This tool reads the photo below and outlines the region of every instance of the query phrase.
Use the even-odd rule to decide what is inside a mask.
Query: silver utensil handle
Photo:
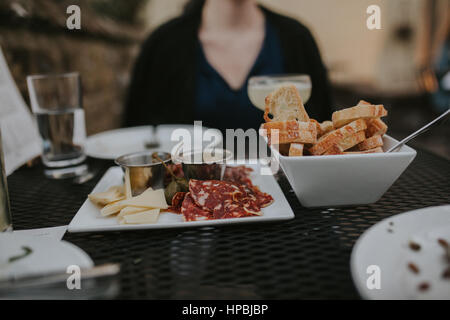
[[[445,117],[449,115],[450,113],[450,109],[448,109],[448,110],[438,117],[421,128],[402,140],[394,146],[387,151],[388,152],[392,152],[398,149],[406,143],[423,133],[427,131],[432,127],[438,124],[442,121],[444,121]]]

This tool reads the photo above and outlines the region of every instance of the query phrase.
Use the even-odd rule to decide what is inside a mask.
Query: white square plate
[[[158,222],[154,224],[126,225],[119,224],[117,217],[105,217],[101,216],[99,208],[92,203],[87,199],[74,217],[69,225],[68,232],[116,231],[146,229],[152,229],[173,228],[188,227],[209,226],[242,223],[272,221],[294,219],[294,214],[288,202],[273,175],[262,175],[258,174],[259,167],[256,165],[246,165],[254,169],[251,175],[251,179],[254,185],[258,186],[262,191],[268,193],[273,197],[274,201],[270,206],[262,209],[263,215],[250,217],[187,222],[183,221],[182,215],[166,212],[160,214]],[[123,171],[118,167],[111,167],[101,179],[92,192],[99,192],[106,191],[110,186],[123,184]]]

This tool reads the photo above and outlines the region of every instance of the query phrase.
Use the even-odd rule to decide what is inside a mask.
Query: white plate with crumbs
[[[65,272],[68,266],[77,265],[81,268],[88,268],[93,267],[93,262],[85,252],[76,246],[66,241],[59,241],[48,238],[10,233],[0,233],[0,280],[5,280],[11,278],[17,278],[53,272]]]
[[[169,212],[161,212],[157,222],[152,224],[119,224],[117,217],[103,217],[100,213],[100,209],[89,200],[87,199],[77,213],[67,228],[69,232],[121,231],[126,230],[151,229],[175,228],[208,226],[275,221],[293,219],[294,214],[289,204],[273,175],[263,175],[259,174],[259,165],[246,165],[254,170],[249,177],[253,184],[259,187],[263,192],[268,193],[273,197],[273,204],[261,209],[262,215],[256,216],[226,219],[195,221],[184,222],[182,215]],[[101,192],[105,191],[112,186],[123,184],[123,171],[118,167],[111,167],[105,174],[93,190],[92,193]]]
[[[450,299],[450,205],[445,205],[414,210],[385,219],[368,229],[358,240],[353,249],[351,257],[351,271],[354,282],[361,296],[365,299],[392,299],[396,300],[417,299]]]
[[[151,140],[152,134],[151,126],[142,126],[116,129],[103,132],[90,136],[86,139],[85,151],[88,156],[101,159],[109,160],[113,160],[122,155],[137,152],[149,150],[157,150],[171,153],[172,149],[179,143],[179,139],[172,141],[171,138],[173,132],[178,129],[182,129],[187,133],[191,134],[193,141],[198,141],[202,146],[202,134],[194,135],[194,126],[190,125],[174,124],[172,125],[163,125],[157,126],[154,130],[154,134],[156,134],[159,145],[151,149],[146,148],[146,144]],[[222,141],[222,136],[220,130],[203,128],[203,131],[210,130],[209,133],[215,136],[213,146],[220,144]]]

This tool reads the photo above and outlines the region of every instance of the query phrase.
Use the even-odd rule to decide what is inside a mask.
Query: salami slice
[[[239,166],[231,167],[227,166],[225,170],[223,180],[245,185],[252,184],[250,179],[249,176],[253,169],[245,166]]]
[[[239,201],[249,203],[248,207],[249,206],[256,208],[256,207],[261,208],[265,207],[269,205],[273,202],[273,198],[269,195],[261,192],[257,189],[254,189],[251,187],[246,186],[242,185],[241,187],[244,191],[245,193]]]
[[[268,194],[261,191],[257,186],[253,185],[249,176],[253,169],[243,166],[237,166],[235,167],[227,167],[224,176],[224,180],[237,183],[243,185],[247,188],[246,191],[249,194],[253,194],[255,197],[258,204],[261,208],[269,206],[273,201],[272,196]]]
[[[176,213],[181,213],[181,209],[182,203],[187,193],[188,192],[178,192],[173,196],[171,206],[169,206],[169,211]]]
[[[191,196],[195,203],[204,210],[211,212],[216,219],[227,218],[240,217],[260,214],[260,207],[255,196],[253,194],[247,193],[245,187],[231,182],[225,181],[211,180],[203,181],[191,179],[189,183],[189,188]]]
[[[249,186],[246,187],[249,189],[248,193],[250,193],[254,195],[259,206],[262,208],[266,207],[273,203],[273,197],[269,194],[263,192],[256,186],[252,185],[251,187]]]
[[[213,215],[208,211],[204,210],[198,206],[196,204],[190,194],[191,193],[187,193],[185,196],[181,206],[181,212],[185,221],[198,221],[214,219]]]

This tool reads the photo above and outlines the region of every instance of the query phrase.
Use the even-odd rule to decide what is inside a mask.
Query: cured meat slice
[[[266,207],[272,204],[274,201],[273,197],[269,194],[261,192],[257,195],[258,203],[262,209],[263,208]]]
[[[175,213],[181,213],[181,209],[182,203],[187,193],[188,192],[178,192],[173,196],[171,206],[169,206],[168,210]]]
[[[216,219],[238,217],[260,214],[260,207],[255,196],[252,194],[247,192],[244,186],[226,181],[211,180],[203,181],[191,179],[189,183],[189,188],[191,196],[197,205],[203,209],[211,212]]]
[[[223,219],[232,218],[249,217],[247,216],[260,215],[259,206],[258,208],[258,212],[253,209],[248,207],[249,205],[246,206],[241,203],[237,202],[228,202],[224,204],[224,208],[223,215],[220,217]]]
[[[225,170],[223,180],[237,183],[247,185],[252,184],[250,179],[249,176],[253,169],[245,166],[238,166],[232,167],[228,166]]]
[[[249,186],[243,186],[250,197],[250,194],[259,206],[261,208],[267,207],[268,206],[274,202],[273,197],[269,194],[263,192],[256,186],[253,185]]]
[[[253,169],[243,166],[237,166],[235,167],[227,167],[224,174],[224,180],[237,183],[243,185],[247,187],[246,192],[254,195],[258,204],[261,208],[269,206],[273,201],[272,196],[268,194],[261,191],[257,186],[253,185],[249,176]]]
[[[198,221],[214,219],[213,215],[208,211],[204,210],[198,206],[196,204],[190,194],[191,193],[187,193],[185,196],[181,206],[181,212],[185,221]]]
[[[227,167],[225,173],[223,181],[215,180],[199,180],[191,179],[189,183],[189,192],[179,192],[174,195],[172,199],[172,203],[168,210],[182,214],[185,221],[199,221],[203,220],[246,217],[256,215],[261,215],[261,208],[269,205],[273,202],[273,198],[268,194],[263,192],[256,186],[254,186],[249,176],[253,169],[243,166],[237,167]]]

